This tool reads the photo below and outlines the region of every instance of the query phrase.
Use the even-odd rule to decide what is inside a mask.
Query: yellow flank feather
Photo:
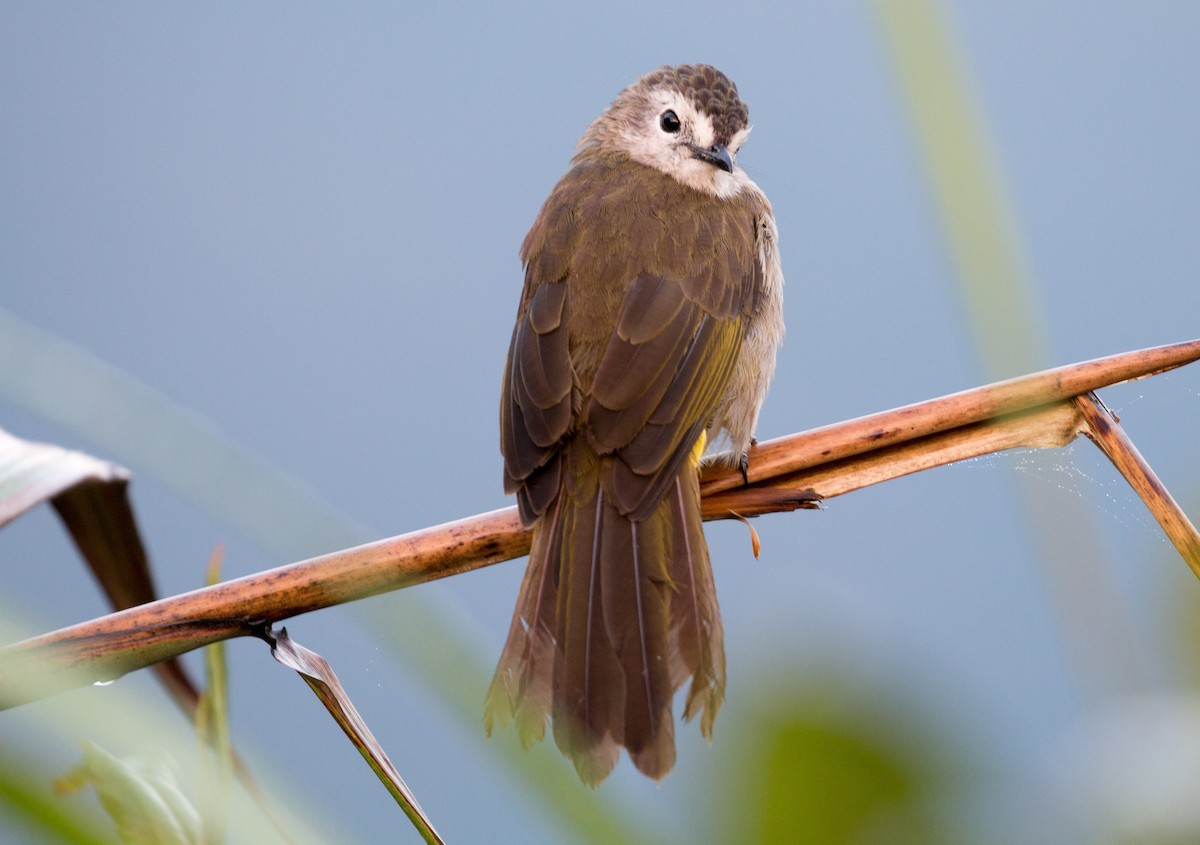
[[[707,430],[702,430],[693,448],[689,457],[689,464],[693,466],[699,466],[701,458],[705,450],[707,443]]]

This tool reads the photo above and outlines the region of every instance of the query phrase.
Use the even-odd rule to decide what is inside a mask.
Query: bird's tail
[[[660,780],[675,764],[672,694],[690,677],[691,683],[684,709],[685,719],[700,715],[701,732],[708,738],[723,696],[725,677],[723,636],[707,548],[701,525],[698,477],[695,463],[689,460],[669,487],[665,498],[647,518],[635,522],[619,511],[599,483],[578,483],[580,478],[599,479],[600,472],[565,473],[578,482],[566,485],[536,526],[531,554],[509,636],[486,699],[485,727],[515,720],[523,745],[543,737],[547,718],[552,718],[556,744],[573,760],[583,782],[594,785],[608,776],[623,745],[640,772]]]

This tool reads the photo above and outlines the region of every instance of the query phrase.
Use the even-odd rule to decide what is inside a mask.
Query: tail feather
[[[562,576],[559,584],[557,625],[558,661],[554,673],[553,715],[555,740],[560,749],[573,759],[582,780],[592,786],[605,778],[615,764],[624,738],[622,713],[624,708],[625,684],[620,662],[605,627],[602,570],[604,562],[604,526],[607,507],[602,490],[594,489],[589,497],[579,502],[566,492],[567,515],[560,545]]]
[[[522,583],[507,641],[485,699],[484,724],[489,737],[495,725],[503,725],[515,720],[522,745],[527,748],[544,738],[546,722],[550,715],[555,657],[556,590],[558,558],[557,548],[561,531],[560,508],[556,505],[548,516],[548,525],[535,533],[526,573]]]
[[[694,464],[684,465],[664,501],[646,518],[635,521],[622,514],[601,485],[563,485],[559,497],[535,526],[534,542],[509,636],[485,702],[486,729],[515,719],[524,745],[544,737],[546,718],[552,718],[556,744],[573,761],[582,780],[593,786],[609,775],[623,745],[639,770],[657,780],[668,774],[675,761],[672,696],[690,676],[691,684],[683,711],[686,719],[702,713],[701,732],[709,738],[725,685],[723,637],[700,516],[698,478]]]
[[[722,628],[707,546],[702,533],[698,476],[694,473],[683,472],[677,477],[667,500],[675,545],[671,561],[671,573],[676,592],[672,614],[672,640],[675,647],[672,663],[680,668],[676,688],[690,675],[692,681],[685,701],[684,718],[689,720],[702,711],[701,733],[711,740],[713,724],[723,699],[725,684],[725,660]]]
[[[605,512],[600,554],[606,628],[622,666],[625,682],[624,743],[637,769],[657,780],[668,774],[675,761],[674,728],[671,706],[674,689],[669,666],[670,642],[671,586],[668,572],[669,530],[666,510],[661,508],[643,521],[632,521],[610,505]]]

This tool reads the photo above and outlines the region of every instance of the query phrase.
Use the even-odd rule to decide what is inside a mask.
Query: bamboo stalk
[[[1200,534],[1179,505],[1142,456],[1115,417],[1093,392],[1075,397],[1074,402],[1087,426],[1084,432],[1104,453],[1142,499],[1163,530],[1197,577],[1200,578]]]
[[[1109,356],[1031,374],[758,444],[749,466],[748,480],[752,482],[954,428],[1061,400],[1121,382],[1143,378],[1182,366],[1200,358],[1200,339]],[[724,473],[718,477],[702,479],[702,494],[709,494],[741,485],[740,473]]]
[[[310,559],[139,606],[0,648],[0,708],[11,707],[63,689],[109,679],[220,640],[261,632],[266,625],[307,612],[475,569],[529,553],[530,533],[520,525],[515,508],[507,508]],[[1071,400],[1100,387],[1176,368],[1200,358],[1200,339],[1082,362],[762,443],[751,451],[747,486],[738,471],[708,467],[702,481],[705,517],[748,516],[812,505],[813,497],[832,496],[934,466],[1014,446],[1063,445],[1081,431],[1084,405]]]

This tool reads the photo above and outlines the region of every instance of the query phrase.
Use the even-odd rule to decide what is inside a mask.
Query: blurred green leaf
[[[763,697],[757,708],[764,714],[745,735],[732,741],[739,753],[730,755],[723,783],[734,784],[722,814],[725,824],[712,842],[752,842],[758,845],[809,842],[825,845],[880,843],[921,843],[927,845],[957,840],[931,809],[946,798],[950,786],[943,773],[955,767],[946,757],[944,740],[904,716],[912,711],[900,700],[889,701],[887,691],[852,689],[822,674],[806,676],[802,693],[791,687]],[[862,711],[847,705],[869,696],[872,706]]]
[[[985,372],[996,378],[1041,369],[1050,357],[1048,335],[1035,276],[1025,248],[1020,217],[1014,209],[1002,165],[967,63],[958,45],[952,19],[938,0],[873,0],[883,37],[892,59],[900,101],[908,113],[918,155],[939,214],[948,255],[951,259]],[[1055,496],[1050,488],[1017,476],[1017,489],[1036,543],[1066,641],[1072,650],[1073,664],[1090,691],[1101,693],[1144,688],[1148,681],[1148,672],[1132,644],[1136,640],[1113,578],[1109,550],[1099,541],[1094,507],[1077,498]]]
[[[1044,321],[1016,215],[981,107],[941,3],[931,0],[876,0],[875,7],[894,62],[895,76],[940,217],[948,249],[969,313],[985,371],[995,378],[1041,369],[1048,358]]]
[[[205,833],[205,845],[220,845],[225,841],[228,824],[227,810],[231,794],[234,759],[229,722],[228,675],[224,642],[218,642],[204,648],[205,674],[206,687],[199,698],[196,715],[197,732],[203,747],[211,749],[212,754],[201,753],[200,791]],[[224,549],[217,547],[210,558],[206,581],[209,587],[219,582]]]
[[[0,752],[0,807],[4,808],[6,819],[16,822],[37,833],[39,842],[67,845],[108,845],[109,840],[95,832],[101,819],[95,813],[70,805],[49,790],[49,777],[32,761],[17,756],[8,750]]]
[[[928,833],[917,824],[906,806],[918,791],[917,777],[903,762],[866,738],[838,726],[798,718],[777,725],[757,761],[758,826],[750,840],[761,843],[796,842],[798,835],[808,841],[832,843],[864,842],[864,833],[875,833],[868,839],[894,841],[925,841]]]
[[[82,781],[93,784],[103,805],[116,824],[119,835],[126,845],[197,845],[201,842],[199,813],[179,789],[173,772],[164,758],[145,760],[123,760],[110,754],[94,744],[84,742],[84,763],[70,778],[71,782]]]

